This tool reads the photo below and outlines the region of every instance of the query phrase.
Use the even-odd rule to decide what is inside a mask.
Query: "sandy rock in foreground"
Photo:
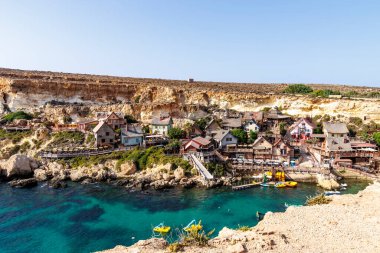
[[[285,213],[270,213],[256,226],[247,232],[237,231],[226,228],[222,229],[217,237],[209,241],[209,246],[201,248],[197,247],[186,247],[184,252],[210,252],[214,253],[221,252],[316,252],[356,252],[365,253],[380,252],[380,182],[369,186],[364,190],[355,195],[333,196],[331,204],[305,207],[289,207]],[[167,252],[165,242],[160,239],[143,240],[129,247],[120,246],[103,252],[114,253],[148,252]]]

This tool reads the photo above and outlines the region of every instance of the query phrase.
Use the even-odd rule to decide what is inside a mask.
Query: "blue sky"
[[[380,86],[380,1],[376,0],[235,0],[138,0],[132,1],[58,0],[42,1],[0,0],[0,67],[114,75],[124,76],[181,79],[192,77],[198,80],[239,82],[292,83],[326,83]]]

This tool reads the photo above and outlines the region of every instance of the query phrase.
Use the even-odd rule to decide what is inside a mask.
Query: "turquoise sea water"
[[[252,226],[256,224],[256,211],[264,212],[269,211],[282,211],[286,210],[285,203],[297,205],[303,204],[308,196],[314,195],[322,190],[311,184],[301,184],[295,189],[285,188],[281,189],[260,187],[235,192],[228,189],[173,189],[162,191],[136,192],[127,192],[123,188],[102,184],[87,185],[71,184],[65,189],[54,190],[43,185],[30,189],[13,189],[4,183],[0,183],[0,252],[89,252],[111,248],[119,244],[129,245],[141,239],[146,239],[152,236],[152,227],[163,221],[173,227],[184,227],[191,219],[201,219],[206,230],[216,229],[216,233],[225,226],[236,228],[239,224]],[[354,193],[366,187],[367,183],[355,183],[348,181],[349,187],[346,193]]]

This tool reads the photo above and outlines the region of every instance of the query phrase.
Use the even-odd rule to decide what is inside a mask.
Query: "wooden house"
[[[97,147],[104,146],[114,146],[117,142],[117,138],[118,138],[112,127],[107,124],[106,122],[102,121],[98,123],[98,124],[93,130],[96,142],[95,142]]]

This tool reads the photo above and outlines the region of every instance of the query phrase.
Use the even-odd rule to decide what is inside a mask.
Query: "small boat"
[[[202,227],[201,222],[200,220],[197,224],[195,220],[192,220],[187,226],[183,228],[184,231],[189,232],[197,232],[201,230],[202,230],[203,226]]]
[[[264,182],[259,184],[261,185],[259,186],[268,187],[274,187],[275,185],[275,183],[274,182],[270,182],[268,183]]]
[[[275,187],[278,188],[285,188],[286,186],[287,185],[283,182],[279,182],[275,184]]]
[[[298,183],[294,181],[287,181],[289,182],[284,182],[284,184],[288,187],[296,187]]]
[[[169,232],[170,232],[171,228],[170,226],[165,226],[163,222],[153,228],[153,232],[159,233],[161,234],[165,234]]]
[[[345,183],[340,184],[341,187],[347,187],[347,184]]]
[[[344,191],[348,189],[345,187],[340,187],[340,191]]]
[[[340,194],[340,191],[328,191],[324,192],[324,194],[325,196],[338,195]]]

